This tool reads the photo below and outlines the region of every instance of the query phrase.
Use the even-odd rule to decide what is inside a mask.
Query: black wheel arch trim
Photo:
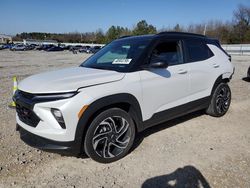
[[[98,99],[89,105],[82,115],[79,120],[76,128],[75,139],[75,143],[79,149],[80,152],[83,152],[83,148],[81,147],[88,127],[96,115],[105,110],[111,107],[120,107],[119,105],[125,104],[129,105],[124,108],[128,108],[126,110],[131,116],[135,123],[137,131],[139,131],[143,130],[142,123],[142,115],[140,106],[138,101],[134,95],[127,93],[121,93],[119,94],[115,94],[103,97],[99,99]]]
[[[223,82],[224,83],[228,83],[230,80],[230,78],[223,78],[223,74],[221,75],[215,80],[212,90],[211,91],[211,95],[210,93],[211,97],[214,92],[216,88],[219,84]]]

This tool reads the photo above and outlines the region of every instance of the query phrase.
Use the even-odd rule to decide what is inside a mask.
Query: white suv
[[[41,149],[65,152],[72,154],[79,154],[84,152],[90,157],[98,162],[107,163],[115,161],[125,156],[132,147],[136,133],[149,127],[194,111],[205,109],[207,114],[218,117],[224,115],[228,110],[231,99],[231,93],[228,84],[235,70],[231,62],[231,58],[221,47],[218,41],[201,35],[171,32],[165,32],[154,35],[123,37],[110,43],[79,66],[40,74],[26,78],[18,85],[18,89],[13,98],[17,105],[17,128],[20,132],[21,139],[30,145]]]

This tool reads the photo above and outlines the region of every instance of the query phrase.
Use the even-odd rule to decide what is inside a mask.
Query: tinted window
[[[152,62],[155,59],[159,61],[159,60],[163,60],[169,64],[170,65],[174,65],[178,64],[183,63],[183,59],[181,47],[181,42],[179,41],[169,41],[158,44],[156,47],[155,47],[152,53],[151,60]]]
[[[213,56],[213,54],[206,44],[201,40],[198,40],[192,39],[190,40],[186,40],[186,45],[188,53],[188,61],[191,62],[200,61],[205,60]]]

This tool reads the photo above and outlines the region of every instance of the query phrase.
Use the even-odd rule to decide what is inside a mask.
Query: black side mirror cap
[[[168,66],[168,63],[164,62],[154,62],[156,63],[146,64],[141,66],[141,68],[146,70],[152,68],[165,68],[165,70]]]
[[[168,67],[168,63],[166,62],[158,61],[160,62],[155,62],[150,64],[149,66],[152,68],[167,68]]]

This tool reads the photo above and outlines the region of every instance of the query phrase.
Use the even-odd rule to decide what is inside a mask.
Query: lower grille
[[[16,104],[16,111],[18,116],[21,121],[30,126],[35,127],[37,126],[40,120],[40,118],[31,110],[19,104]]]

